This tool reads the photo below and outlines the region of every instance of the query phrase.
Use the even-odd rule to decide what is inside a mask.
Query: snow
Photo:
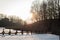
[[[20,35],[22,34],[18,35],[12,35],[14,34],[10,35],[3,35],[3,37],[0,33],[0,40],[59,40],[59,36],[51,34],[38,34],[26,35]]]

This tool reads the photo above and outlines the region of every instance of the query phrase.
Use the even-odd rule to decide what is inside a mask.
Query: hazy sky
[[[30,16],[29,12],[30,14],[31,5],[34,0],[0,0],[0,13],[3,13],[9,15],[15,15],[20,17],[24,19],[25,17],[25,19]]]
[[[29,13],[25,11],[29,10],[27,11],[29,11],[31,6],[31,4],[33,0],[0,0],[0,13],[4,13],[9,15],[13,15],[24,13]],[[18,16],[20,15],[16,15]]]

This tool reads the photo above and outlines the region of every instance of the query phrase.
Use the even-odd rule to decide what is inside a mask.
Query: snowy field
[[[59,40],[59,36],[51,34],[34,34],[33,32],[32,36],[30,32],[29,34],[24,33],[23,35],[20,33],[16,34],[18,35],[12,34],[11,35],[5,34],[4,35],[0,34],[0,39],[1,40]],[[9,29],[4,29],[5,33],[8,33],[9,31]],[[16,33],[14,32],[16,31],[11,29],[11,32],[14,33]],[[2,32],[3,28],[0,28],[0,33]],[[19,32],[20,32],[20,31],[19,30]]]
[[[15,34],[9,35],[3,35],[3,37],[0,33],[0,40],[59,40],[59,36],[50,34],[38,34],[26,35],[13,35]]]

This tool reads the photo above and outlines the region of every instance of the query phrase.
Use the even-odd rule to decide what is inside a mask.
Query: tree
[[[37,20],[39,20],[40,18],[40,20],[53,19],[59,19],[59,10],[58,12],[59,8],[59,0],[49,0],[45,1],[43,0],[43,2],[41,4],[39,0],[37,0],[32,3],[33,4],[31,10],[32,14],[36,16],[33,17]]]
[[[41,17],[40,12],[40,1],[38,0],[39,1],[35,0],[32,4],[31,9],[32,15],[33,13],[33,18],[31,18],[35,21],[36,19],[36,21],[41,20],[40,15]]]
[[[5,19],[1,19],[0,22],[0,27],[4,27],[8,26],[9,22],[9,19],[7,18],[3,18]]]
[[[60,18],[60,7],[59,2],[60,4],[60,0],[58,0],[58,6],[59,16],[59,20]]]
[[[43,2],[40,6],[40,13],[42,10],[42,15],[43,17],[42,16],[43,20],[46,20],[47,18],[47,4],[44,0]]]
[[[47,0],[47,1],[45,1],[43,0],[43,2],[40,4],[40,1],[39,0],[34,1],[31,11],[33,15],[35,15],[36,14],[37,16],[34,16],[37,21],[38,22],[40,23],[43,22],[40,26],[40,30],[42,25],[44,25],[43,29],[44,29],[44,27],[48,27],[48,31],[52,32],[52,33],[55,33],[55,34],[60,34],[60,31],[59,31],[60,30],[59,28],[60,28],[60,27],[59,27],[60,25],[59,24],[60,21],[59,20],[60,19],[60,5],[59,5],[60,0]],[[40,19],[40,18],[43,19],[38,21],[38,19]],[[40,21],[40,22],[39,21]],[[37,26],[36,26],[37,27]]]
[[[58,1],[57,3],[58,0],[48,0],[48,12],[50,17],[48,18],[51,19],[58,19],[59,17],[58,5]]]

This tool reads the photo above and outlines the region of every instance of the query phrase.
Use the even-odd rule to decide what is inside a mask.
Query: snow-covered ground
[[[0,33],[0,40],[59,40],[59,36],[50,34],[38,34],[26,35],[12,35],[14,34],[10,35],[8,35],[2,36]]]
[[[18,35],[12,34],[11,35],[5,34],[4,35],[0,34],[0,39],[1,40],[59,40],[59,36],[50,34],[34,34],[34,32],[31,36],[31,33],[27,34],[26,33],[25,31],[23,35],[20,33],[16,34]],[[9,32],[9,29],[5,29],[4,27],[4,30],[7,34]],[[0,33],[3,31],[3,27],[1,28],[0,29]],[[15,31],[16,30],[12,30],[11,28],[11,32],[14,33]],[[19,30],[19,32],[20,32],[20,31]]]

